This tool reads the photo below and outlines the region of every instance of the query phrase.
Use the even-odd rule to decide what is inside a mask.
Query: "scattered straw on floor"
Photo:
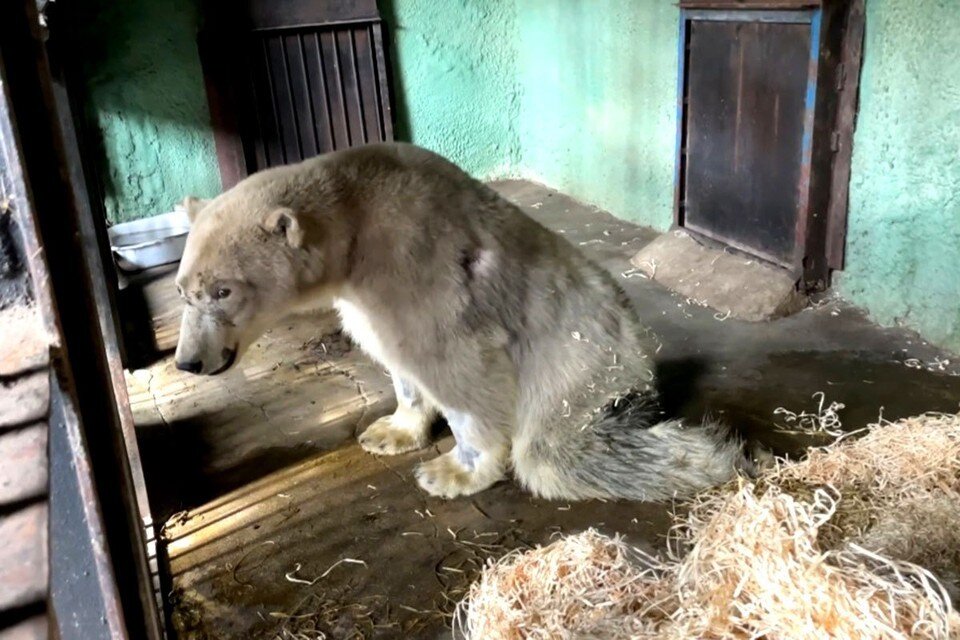
[[[459,607],[455,622],[457,636],[472,640],[571,638],[758,638],[802,640],[809,638],[960,638],[960,618],[952,607],[950,593],[960,562],[960,416],[930,414],[892,424],[874,425],[863,438],[844,440],[813,452],[802,462],[781,464],[754,482],[740,481],[698,497],[681,520],[662,559],[643,554],[618,537],[610,538],[591,530],[528,552],[511,554],[488,566]]]

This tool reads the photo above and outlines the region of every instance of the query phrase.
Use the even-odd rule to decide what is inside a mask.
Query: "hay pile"
[[[960,618],[951,603],[960,567],[960,416],[930,414],[891,424],[873,425],[863,438],[844,440],[814,451],[802,462],[780,464],[753,482],[739,481],[696,498],[674,529],[665,558],[653,558],[630,547],[619,537],[610,538],[591,530],[532,551],[512,554],[487,567],[458,609],[456,635],[471,640],[571,638],[786,638],[960,638]]]

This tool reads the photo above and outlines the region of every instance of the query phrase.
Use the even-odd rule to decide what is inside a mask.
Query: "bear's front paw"
[[[428,444],[428,429],[419,424],[409,424],[398,414],[382,417],[371,424],[358,438],[361,447],[368,452],[379,455],[394,455],[423,448]]]
[[[467,467],[457,454],[455,449],[434,459],[419,465],[415,470],[415,476],[419,485],[430,494],[437,497],[452,498],[463,495],[472,495],[491,486],[503,478],[504,474],[499,465],[489,466],[478,465],[472,469]]]

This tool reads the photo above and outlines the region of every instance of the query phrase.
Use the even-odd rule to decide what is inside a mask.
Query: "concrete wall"
[[[676,118],[676,97],[679,11],[673,2],[654,0],[519,0],[520,49],[518,74],[523,97],[519,124],[524,174],[617,215],[662,230],[672,223]]]
[[[671,221],[675,113],[677,8],[670,2],[597,0],[389,0],[380,3],[390,33],[399,136],[440,152],[480,178],[523,176],[539,180],[630,219],[662,229]],[[164,212],[185,194],[212,195],[220,186],[195,40],[198,19],[197,0],[86,0],[91,21],[81,27],[91,47],[85,67],[91,118],[101,133],[106,209],[112,222]]]
[[[393,38],[395,78],[400,97],[399,120],[409,139],[447,155],[479,177],[522,176],[543,182],[623,217],[664,230],[672,221],[673,177],[675,140],[678,10],[673,3],[656,0],[504,0],[451,2],[447,0],[394,0],[386,5]]]
[[[83,0],[82,14],[88,15],[91,21],[76,25],[85,44],[83,73],[88,95],[88,117],[101,134],[101,176],[108,219],[115,222],[166,212],[185,195],[212,196],[221,189],[196,42],[198,12],[196,0]]]
[[[521,95],[516,76],[517,46],[517,5],[515,0],[394,0],[380,3],[392,38],[390,50],[394,70],[393,83],[396,95],[398,136],[442,153],[474,175],[481,177],[501,176],[517,171],[520,154],[520,142],[517,127]]]
[[[438,150],[480,178],[520,176],[536,179],[623,217],[663,230],[672,222],[678,10],[670,0],[383,0],[381,4],[390,32],[399,137]],[[881,324],[906,323],[936,342],[960,349],[960,57],[960,6],[946,0],[869,0],[860,114],[855,138],[846,271],[838,279],[840,292],[868,310]],[[198,0],[86,0],[93,20],[84,27],[91,45],[86,66],[92,116],[103,135],[107,209],[112,221],[164,211],[184,194],[211,195],[220,188],[195,42]]]
[[[960,55],[960,3],[946,0],[868,0],[860,110],[855,134],[850,201],[847,265],[840,279],[840,292],[884,324],[902,323],[917,329],[931,341],[960,350]]]

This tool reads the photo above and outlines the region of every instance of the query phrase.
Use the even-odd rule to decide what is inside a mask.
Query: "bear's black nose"
[[[195,374],[200,372],[203,367],[203,362],[198,360],[193,362],[182,362],[178,361],[176,364],[177,369],[191,373]]]

